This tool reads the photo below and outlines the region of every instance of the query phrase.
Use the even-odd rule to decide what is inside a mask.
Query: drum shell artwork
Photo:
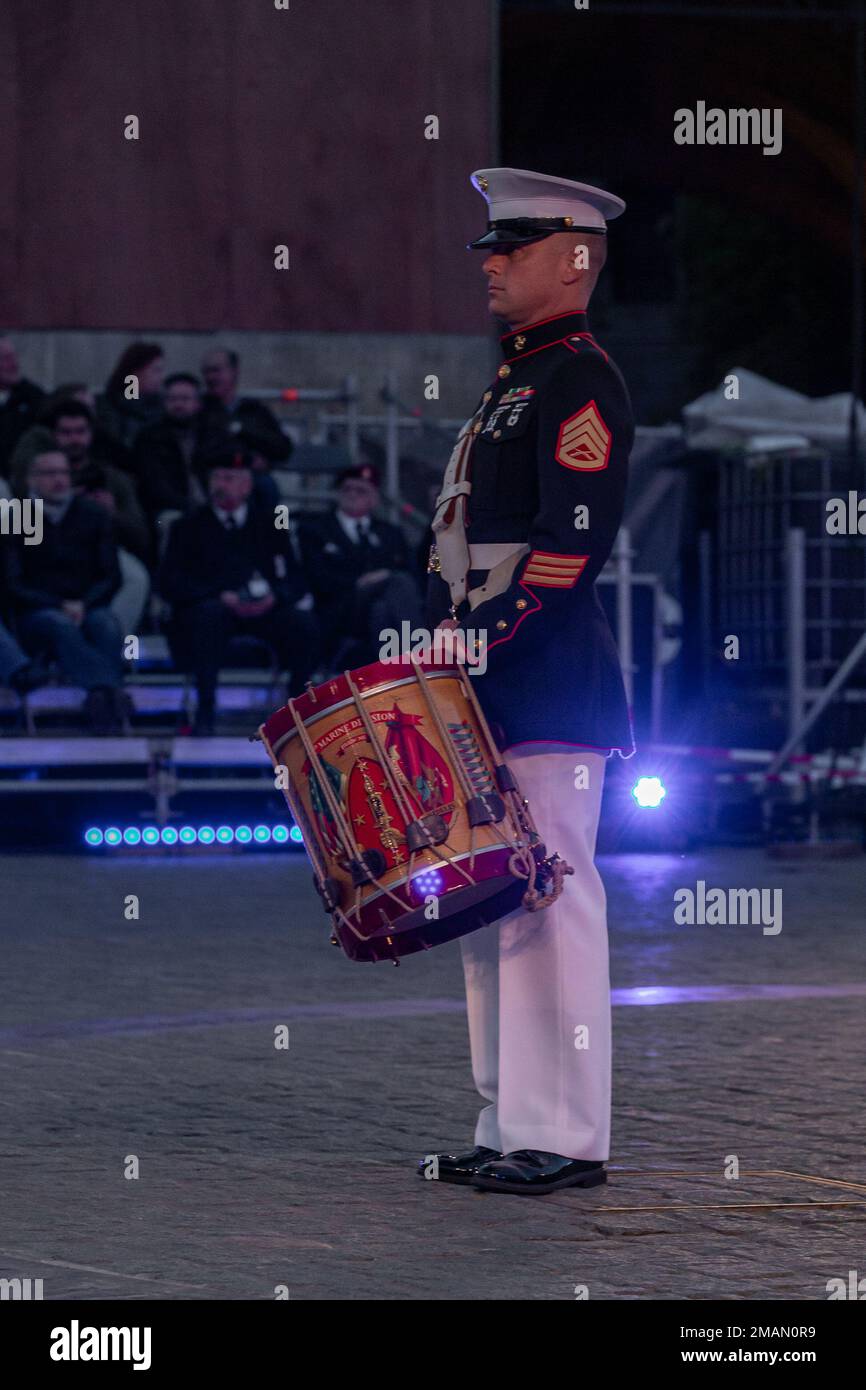
[[[437,945],[493,921],[520,903],[527,879],[514,871],[513,857],[519,845],[540,864],[545,854],[536,834],[527,835],[498,789],[498,753],[465,688],[469,677],[458,668],[401,662],[377,664],[338,676],[290,702],[263,725],[260,734],[276,769],[283,769],[283,790],[314,867],[317,887],[329,895],[336,938],[352,960],[392,959]],[[439,845],[411,850],[406,842],[407,810],[417,818],[432,815],[444,819],[448,833]],[[335,798],[362,856],[371,856],[376,881],[357,882],[334,811]],[[466,804],[470,797],[489,797],[502,813],[497,821],[470,827]],[[324,794],[297,724],[301,723],[318,760],[319,773],[329,779],[330,795]],[[381,765],[387,758],[400,796],[398,802]],[[432,699],[448,733],[444,737],[428,701]],[[361,702],[372,725],[376,747],[358,707]]]

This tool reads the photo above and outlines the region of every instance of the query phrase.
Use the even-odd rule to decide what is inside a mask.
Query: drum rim
[[[476,858],[489,853],[505,850],[513,854],[514,848],[506,843],[476,847],[474,851],[468,850],[456,856],[449,856],[445,863],[445,867],[469,859],[474,855]],[[394,891],[400,888],[404,888],[411,882],[408,872],[404,877],[387,885],[387,889],[377,889],[360,903],[358,911],[363,911],[380,897],[385,896],[387,891]],[[425,863],[424,868],[432,868],[439,867],[438,863]],[[343,913],[347,917],[357,912],[354,907]],[[518,881],[517,876],[512,876]],[[422,872],[423,868],[417,871]]]
[[[323,706],[308,717],[300,720],[305,729],[326,715],[330,715],[349,705],[355,705],[355,698],[350,694],[345,698]],[[372,686],[359,692],[362,697],[383,694],[406,685],[417,683],[417,678],[413,672],[390,682]],[[274,754],[279,754],[291,739],[299,737],[297,728],[293,721],[291,726],[275,740],[267,737]],[[425,677],[429,680],[441,678],[449,678],[459,680],[459,668],[438,668],[432,671],[424,671]],[[273,714],[263,727],[268,737],[268,724],[289,709],[287,705]]]

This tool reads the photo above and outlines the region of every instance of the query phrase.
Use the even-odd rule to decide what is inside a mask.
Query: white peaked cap
[[[604,233],[607,222],[621,215],[625,208],[625,202],[616,195],[587,184],[520,169],[495,168],[474,171],[470,181],[487,201],[489,222],[487,233],[469,245],[480,247],[531,241],[558,231],[585,230]]]

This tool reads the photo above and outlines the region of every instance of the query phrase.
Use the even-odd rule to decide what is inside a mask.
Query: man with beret
[[[177,520],[172,527],[159,579],[160,592],[172,606],[170,641],[179,664],[194,673],[198,697],[194,733],[205,737],[213,733],[217,684],[229,640],[238,634],[259,637],[273,649],[282,667],[290,672],[289,696],[301,693],[318,659],[318,630],[306,579],[294,555],[287,530],[276,527],[277,515],[254,496],[252,462],[247,452],[231,446],[211,456],[207,503]]]
[[[336,506],[330,513],[310,519],[301,532],[302,547],[324,633],[325,650],[337,666],[360,666],[376,660],[381,644],[380,633],[391,629],[400,634],[402,621],[415,626],[421,619],[421,604],[415,577],[413,557],[399,528],[374,516],[379,500],[379,474],[373,465],[366,463],[345,469],[336,478]]]
[[[522,170],[494,169],[475,172],[471,181],[489,204],[488,229],[471,247],[483,250],[490,312],[505,323],[501,366],[457,440],[436,506],[429,592],[429,623],[485,632],[487,672],[473,677],[477,696],[534,815],[547,850],[558,853],[575,869],[555,904],[534,914],[521,910],[462,939],[473,1071],[477,1088],[486,1101],[469,1151],[430,1156],[418,1167],[422,1175],[506,1193],[541,1194],[567,1187],[590,1187],[606,1181],[610,1126],[610,1009],[605,892],[594,858],[606,756],[633,752],[629,712],[615,644],[593,584],[611,552],[622,515],[633,423],[628,393],[616,367],[591,333],[585,311],[605,259],[607,223],[625,210],[621,199],[592,186]]]

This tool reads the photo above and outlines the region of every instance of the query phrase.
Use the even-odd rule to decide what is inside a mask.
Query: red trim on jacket
[[[533,608],[528,608],[521,615],[510,632],[498,638],[493,642],[488,643],[486,649],[488,652],[497,646],[507,641],[511,640],[521,624],[527,617],[542,610],[543,606],[537,595],[524,585],[522,580],[519,581],[520,586],[534,601],[537,607]]]
[[[570,339],[575,338],[579,338],[586,341],[601,354],[607,364],[609,360],[609,356],[601,346],[594,338],[591,332],[570,334],[564,341],[570,346]],[[570,350],[577,353],[577,348],[570,347]]]
[[[500,341],[503,342],[509,337],[530,331],[538,327],[565,317],[572,317],[579,314],[586,318],[587,310],[569,310],[532,323],[528,325],[522,325],[516,328],[510,329],[507,333],[500,335]]]

